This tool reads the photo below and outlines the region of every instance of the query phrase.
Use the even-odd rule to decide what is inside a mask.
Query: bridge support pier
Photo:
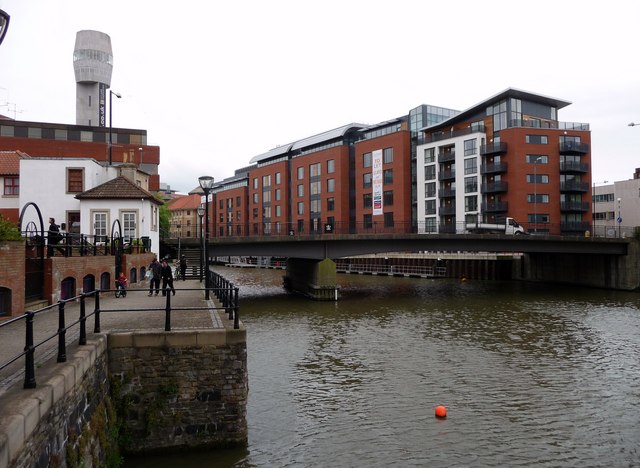
[[[284,278],[284,285],[287,290],[302,294],[314,300],[335,301],[339,299],[339,289],[337,285],[336,263],[331,259],[317,260],[298,258],[288,258],[286,268],[286,275]]]

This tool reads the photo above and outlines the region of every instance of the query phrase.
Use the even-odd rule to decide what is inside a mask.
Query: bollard
[[[165,316],[165,331],[171,331],[171,288],[168,287],[165,289],[166,293],[166,297]]]

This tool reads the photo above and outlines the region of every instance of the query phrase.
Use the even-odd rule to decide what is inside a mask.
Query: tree
[[[163,203],[159,208],[159,218],[160,234],[160,238],[164,238],[169,237],[170,227],[171,214],[166,203]],[[163,201],[162,197],[158,193],[155,197],[159,200]]]

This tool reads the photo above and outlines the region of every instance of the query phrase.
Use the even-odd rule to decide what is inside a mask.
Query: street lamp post
[[[209,264],[208,266],[209,258],[209,194],[213,188],[214,178],[210,176],[201,176],[199,179],[199,183],[204,192],[205,196],[205,246],[204,250],[205,258],[205,299],[210,299],[210,293]]]
[[[112,145],[113,147],[112,140],[112,98],[114,94],[118,99],[122,97],[121,94],[115,92],[110,89],[109,92],[110,93],[109,98],[109,154],[109,165],[112,165]]]
[[[200,273],[199,278],[202,283],[203,269],[203,261],[204,251],[203,242],[204,238],[203,233],[203,227],[202,220],[205,213],[205,208],[200,204],[197,209],[197,213],[199,217],[200,223]]]
[[[618,227],[618,237],[621,237],[621,225],[622,221],[621,212],[621,197],[617,198],[618,210],[618,215],[617,219]]]

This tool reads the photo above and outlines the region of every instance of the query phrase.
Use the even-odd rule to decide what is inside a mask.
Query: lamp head
[[[205,209],[202,205],[198,206],[197,211],[198,216],[203,217],[205,213]]]
[[[9,24],[10,16],[4,11],[0,9],[0,44],[2,43],[7,31]]]
[[[110,89],[110,94],[113,95],[114,95],[118,98],[121,98],[122,97],[121,94],[118,93],[111,90]]]
[[[206,192],[207,192],[213,187],[214,183],[214,178],[211,176],[200,176],[198,180],[199,180],[200,187]]]

